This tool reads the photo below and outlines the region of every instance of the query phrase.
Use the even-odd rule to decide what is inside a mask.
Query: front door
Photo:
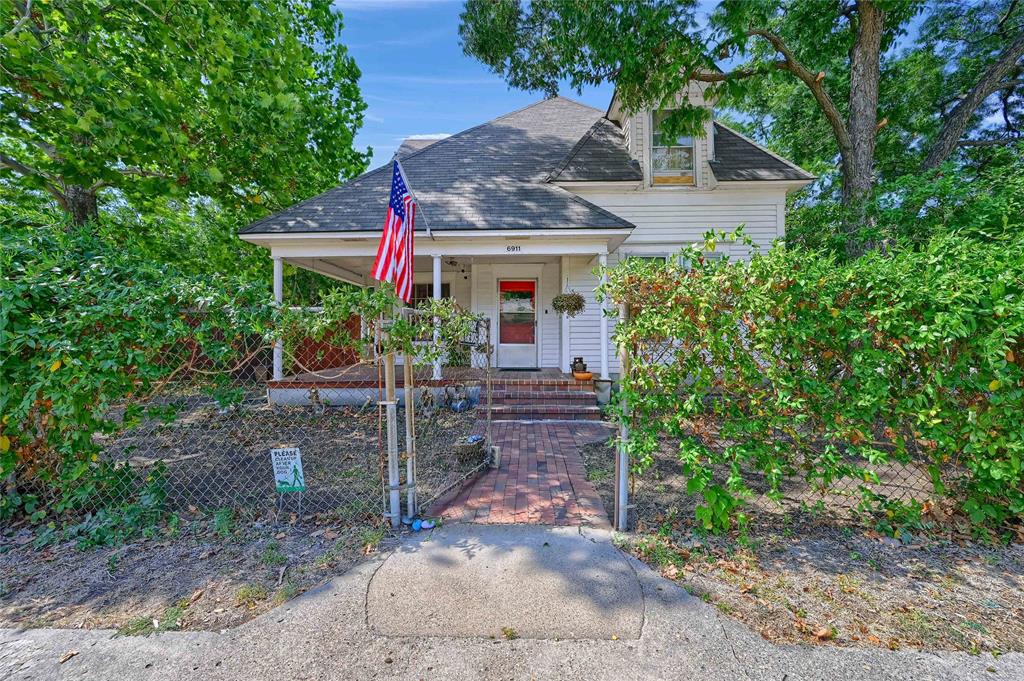
[[[537,279],[498,279],[498,298],[499,302],[498,317],[497,365],[502,368],[534,368],[538,367],[537,354]]]

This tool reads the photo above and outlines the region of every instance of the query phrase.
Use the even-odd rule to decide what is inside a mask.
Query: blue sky
[[[512,90],[499,78],[474,59],[463,55],[458,38],[458,18],[463,3],[458,0],[338,0],[335,4],[342,10],[345,23],[342,38],[363,73],[360,84],[367,108],[364,124],[356,139],[357,148],[373,147],[372,167],[387,163],[402,139],[410,135],[434,135],[455,133],[542,99],[543,94]],[[610,85],[588,89],[578,96],[569,89],[561,93],[601,109],[606,108],[612,92]]]

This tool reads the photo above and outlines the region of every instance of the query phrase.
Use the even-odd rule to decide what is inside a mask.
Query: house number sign
[[[510,253],[522,252],[522,246],[515,244],[508,244],[506,247],[506,252]]]

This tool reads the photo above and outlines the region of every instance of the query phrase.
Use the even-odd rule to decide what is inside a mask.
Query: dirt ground
[[[62,541],[62,531],[22,523],[0,528],[0,627],[118,628],[123,634],[145,634],[157,630],[186,629],[218,630],[236,626],[343,572],[387,540],[379,526],[384,511],[380,423],[376,409],[271,407],[257,398],[234,410],[220,410],[207,398],[186,399],[169,423],[153,418],[119,435],[100,440],[108,457],[147,474],[139,480],[159,479],[170,521],[135,536],[126,544],[80,550],[75,541]],[[417,418],[417,475],[419,499],[424,507],[485,462],[460,456],[453,444],[482,427],[479,409],[457,414],[442,408],[431,418]],[[301,449],[307,490],[301,495],[276,496],[269,455],[272,447],[297,447]],[[115,502],[132,501],[140,495],[131,478],[111,495]],[[147,473],[162,468],[160,476]]]
[[[152,536],[119,546],[78,550],[73,542],[34,549],[34,532],[26,526],[7,528],[0,537],[0,627],[113,628],[128,636],[163,630],[221,630],[240,624],[345,571],[388,541],[383,531],[372,527],[348,528],[308,518],[303,524],[246,522],[222,513],[214,516],[182,516],[176,525],[160,527]]]
[[[685,483],[669,446],[657,455],[653,470],[637,479],[634,492],[636,533],[623,541],[623,547],[687,589],[775,642],[805,642],[836,645],[978,652],[1024,651],[1024,544],[1001,546],[974,542],[965,538],[914,536],[901,541],[886,537],[842,512],[831,512],[803,504],[787,504],[781,509],[755,504],[749,536],[702,536],[691,528],[693,500],[685,491]],[[608,509],[613,505],[613,451],[605,444],[594,444],[583,451],[587,470]]]
[[[176,510],[194,507],[205,509],[243,508],[272,514],[278,501],[270,466],[270,449],[290,446],[300,449],[307,488],[301,499],[303,512],[315,513],[334,512],[353,522],[363,522],[382,513],[382,467],[386,438],[377,408],[267,406],[265,397],[256,396],[232,410],[220,410],[210,398],[183,398],[168,401],[179,405],[174,419],[167,423],[154,417],[116,436],[98,439],[112,461],[128,463],[134,471],[147,474],[161,465],[169,509]],[[452,444],[475,431],[483,414],[478,408],[460,414],[441,408],[431,419],[418,414],[416,429],[418,487],[421,500],[430,501],[484,462],[459,459]],[[398,409],[399,438],[404,443],[405,411]],[[130,484],[117,492],[127,500],[137,492]]]

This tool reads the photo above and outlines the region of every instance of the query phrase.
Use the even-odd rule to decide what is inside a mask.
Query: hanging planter
[[[552,301],[552,306],[556,312],[563,314],[570,318],[577,316],[585,309],[585,300],[581,293],[571,291],[566,293],[560,294],[555,296]]]

